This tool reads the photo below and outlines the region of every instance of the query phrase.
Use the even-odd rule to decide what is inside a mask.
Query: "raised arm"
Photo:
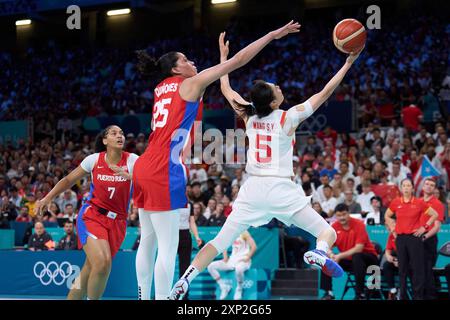
[[[204,91],[208,85],[217,80],[222,76],[229,73],[246,64],[270,42],[275,39],[279,39],[287,35],[287,34],[299,32],[300,25],[292,21],[284,26],[276,30],[270,32],[264,36],[250,44],[246,47],[238,52],[230,59],[223,63],[219,64],[207,69],[192,77],[185,80],[180,87],[179,91],[182,98],[187,101],[197,101],[202,96]]]
[[[231,87],[229,82],[229,78],[228,73],[220,77],[221,91],[237,115],[242,118],[246,122],[247,122],[248,117],[245,111],[240,108],[236,103],[243,104],[251,104],[244,99],[235,91]],[[229,50],[229,41],[224,42],[225,32],[222,32],[219,37],[220,61],[221,64],[227,61]]]
[[[286,121],[285,128],[288,135],[292,135],[295,131],[299,124],[313,114],[332,94],[337,87],[342,81],[344,77],[348,71],[351,67],[354,61],[358,58],[361,51],[357,53],[353,54],[353,53],[348,56],[345,63],[341,68],[325,86],[320,92],[313,95],[306,101],[300,104],[294,106],[288,110],[287,117],[288,121]]]

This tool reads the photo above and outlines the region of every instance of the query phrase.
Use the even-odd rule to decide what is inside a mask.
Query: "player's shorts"
[[[138,158],[134,166],[133,173],[133,199],[134,205],[147,211],[170,211],[187,207],[186,185],[188,181],[187,178],[188,175],[185,166],[181,164],[175,164],[169,161],[164,157],[160,159],[155,156],[151,157],[146,153]]]
[[[93,207],[86,203],[81,209],[78,215],[77,220],[78,249],[81,249],[87,242],[87,238],[90,237],[94,239],[102,239],[108,241],[111,251],[111,256],[114,257],[120,248],[125,237],[127,224],[126,220],[118,215],[117,214],[113,220],[111,213],[109,217],[100,213]]]
[[[237,223],[244,224],[256,227],[266,224],[275,218],[287,225],[291,224],[290,220],[293,215],[304,208],[306,205],[310,204],[310,196],[306,196],[301,186],[294,183],[290,178],[272,177],[250,176],[240,189],[237,198],[232,207],[232,212],[227,219]]]

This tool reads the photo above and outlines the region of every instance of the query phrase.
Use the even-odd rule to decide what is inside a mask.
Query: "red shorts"
[[[77,218],[78,249],[80,249],[87,243],[87,239],[89,236],[95,239],[102,239],[108,241],[110,248],[112,257],[114,257],[120,248],[125,237],[127,224],[126,220],[118,215],[114,220],[100,213],[94,208],[88,204],[85,204],[81,209]]]

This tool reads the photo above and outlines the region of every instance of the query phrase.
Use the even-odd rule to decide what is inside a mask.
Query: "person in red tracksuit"
[[[388,296],[388,300],[397,300],[397,295],[398,291],[395,282],[395,273],[398,272],[398,262],[397,253],[394,234],[390,232],[387,242],[385,252],[385,260],[382,266],[383,271],[383,275],[390,290]]]
[[[367,298],[364,291],[365,285],[365,277],[368,266],[373,265],[378,265],[378,255],[374,246],[370,240],[363,221],[355,218],[350,217],[349,209],[347,205],[343,203],[337,205],[335,209],[335,215],[338,220],[331,225],[336,230],[337,238],[335,245],[339,250],[338,254],[329,253],[330,258],[341,265],[344,270],[353,272],[355,276],[356,286],[356,293],[355,300],[363,300]],[[335,298],[332,292],[332,278],[322,272],[320,288],[326,292],[322,299],[325,300],[331,300]]]
[[[441,227],[441,223],[445,220],[444,213],[445,209],[442,202],[433,195],[436,188],[436,181],[431,178],[427,178],[424,180],[423,189],[424,197],[422,198],[426,204],[432,208],[438,213],[438,217],[432,226],[423,236],[425,255],[425,273],[426,277],[425,282],[425,294],[424,298],[428,300],[435,299],[436,297],[436,291],[433,273],[433,268],[437,262],[438,254],[438,241],[437,234]],[[427,214],[421,216],[421,225],[425,225],[429,217]]]
[[[77,168],[72,171],[69,175],[60,180],[50,192],[36,204],[35,213],[40,214],[49,205],[56,196],[68,189],[77,181],[89,174],[91,175],[91,187],[89,196],[86,202],[80,210],[77,219],[78,248],[82,247],[86,254],[86,260],[79,277],[69,293],[68,299],[82,299],[87,295],[87,300],[96,300],[101,298],[105,289],[111,269],[112,259],[118,251],[125,237],[129,205],[132,191],[131,177],[134,165],[138,156],[132,153],[124,152],[125,137],[123,131],[118,126],[112,125],[102,131],[97,137],[95,144],[95,153],[86,157]]]
[[[401,196],[393,200],[389,206],[385,214],[385,219],[386,225],[389,230],[396,238],[396,243],[399,266],[400,288],[400,299],[407,299],[407,278],[409,271],[412,275],[413,295],[413,300],[420,300],[424,299],[425,276],[425,254],[424,245],[422,237],[426,231],[430,230],[438,216],[437,212],[433,209],[421,199],[413,196],[414,189],[412,180],[408,178],[401,181]],[[428,219],[422,224],[422,215],[427,215]]]

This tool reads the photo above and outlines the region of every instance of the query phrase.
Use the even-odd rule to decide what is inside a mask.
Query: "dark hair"
[[[65,206],[66,209],[69,205],[70,206],[73,208],[74,207],[73,204],[69,203],[68,202]]]
[[[74,224],[74,222],[70,220],[66,220],[64,223],[64,225],[69,224]]]
[[[324,185],[323,189],[327,188],[332,189],[332,187],[331,186],[327,184],[328,185]]]
[[[201,187],[201,183],[197,181],[196,181],[192,183],[191,186],[192,188],[196,186],[197,186]]]
[[[405,181],[410,181],[410,184],[411,182],[413,189],[414,187],[414,183],[412,179],[410,178],[406,178],[402,180],[401,181],[400,186],[402,186]]]
[[[436,186],[437,186],[437,182],[436,179],[435,179],[431,177],[428,177],[424,179],[424,182],[429,181],[433,182],[435,185]]]
[[[345,203],[341,203],[336,206],[334,211],[337,212],[342,212],[346,211],[347,212],[349,211],[349,207]]]
[[[107,127],[98,134],[95,140],[95,153],[106,151],[106,147],[103,143],[103,139],[105,139],[107,135],[110,128],[115,125],[111,125]]]
[[[253,86],[250,91],[250,96],[251,104],[241,104],[234,100],[234,102],[247,116],[256,115],[260,118],[267,116],[273,111],[270,104],[275,98],[272,88],[265,81],[261,80],[256,80],[253,82]]]
[[[378,196],[373,196],[372,198],[371,196],[370,202],[373,202],[371,201],[376,200],[380,202],[381,203],[382,203],[382,199]]]
[[[175,67],[179,57],[178,52],[172,51],[167,53],[163,55],[157,60],[149,55],[145,50],[137,50],[136,53],[138,60],[136,67],[140,74],[146,77],[156,77],[161,80],[172,76],[172,68]]]

